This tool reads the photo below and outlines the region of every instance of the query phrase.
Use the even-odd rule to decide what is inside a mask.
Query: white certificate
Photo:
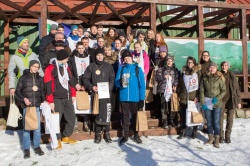
[[[205,97],[205,103],[207,106],[209,110],[213,110],[213,107],[212,98]]]
[[[110,98],[109,87],[109,82],[100,82],[102,83],[97,83],[98,91],[99,99],[101,99]]]

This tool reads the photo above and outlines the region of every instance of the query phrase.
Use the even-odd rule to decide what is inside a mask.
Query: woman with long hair
[[[105,38],[106,44],[113,46],[111,47],[114,47],[114,42],[116,37],[117,39],[118,35],[116,29],[114,27],[110,27],[105,35],[104,40]]]

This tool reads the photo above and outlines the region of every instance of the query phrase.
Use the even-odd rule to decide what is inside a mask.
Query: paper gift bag
[[[146,103],[154,102],[153,101],[153,96],[152,89],[146,89]]]
[[[53,112],[55,113],[51,113],[50,122],[48,122],[53,124],[50,126],[53,126],[55,133],[58,133],[56,134],[60,133],[60,116],[59,112]],[[52,134],[50,133],[48,128],[45,128],[45,134]]]
[[[154,85],[155,71],[156,70],[153,70],[150,77],[149,84],[148,86],[151,87],[155,86]]]
[[[203,123],[204,122],[203,117],[201,112],[191,112],[192,122],[192,123],[196,123],[194,124],[199,123]]]
[[[96,93],[94,94],[93,105],[93,109],[92,114],[96,115],[99,114],[99,98],[98,93]]]
[[[90,108],[90,102],[88,93],[85,91],[77,91],[76,94],[76,99],[77,109],[80,110],[89,110]]]
[[[146,112],[144,111],[137,111],[137,115],[136,126],[136,131],[144,131],[148,130],[148,125]]]
[[[14,127],[18,127],[18,120],[21,120],[22,118],[22,116],[19,111],[19,108],[16,106],[14,98],[14,95],[11,95],[10,98],[10,105],[8,117],[6,126],[7,125],[8,126]]]
[[[179,99],[177,93],[173,93],[171,97],[171,111],[175,112],[179,111]]]
[[[39,122],[38,121],[36,109],[36,107],[28,107],[26,108],[25,121],[25,130],[34,130],[38,129],[38,123],[41,123]]]

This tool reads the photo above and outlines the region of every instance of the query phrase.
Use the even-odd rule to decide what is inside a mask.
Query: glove
[[[218,100],[215,96],[212,100],[212,103],[215,104],[219,101]]]
[[[144,106],[144,100],[140,100],[139,103],[139,109],[142,109]]]
[[[209,110],[207,106],[208,105],[203,104],[202,106],[202,110],[207,111]]]

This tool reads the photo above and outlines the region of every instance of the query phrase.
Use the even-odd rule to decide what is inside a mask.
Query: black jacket
[[[50,44],[51,44],[55,37],[55,35],[50,32],[49,35],[44,36],[41,40],[40,42],[39,51],[39,61],[41,56],[42,57],[43,57],[47,46]]]
[[[39,107],[42,102],[46,101],[45,97],[44,86],[43,78],[37,73],[35,74],[30,73],[30,71],[29,69],[25,69],[23,74],[19,79],[16,89],[15,94],[17,98],[21,101],[21,107],[23,108],[27,107],[26,106],[24,102],[24,98],[26,98],[31,102],[31,106]],[[39,87],[38,88],[38,90],[34,92],[32,88],[34,85],[33,79],[35,79],[35,86]]]

